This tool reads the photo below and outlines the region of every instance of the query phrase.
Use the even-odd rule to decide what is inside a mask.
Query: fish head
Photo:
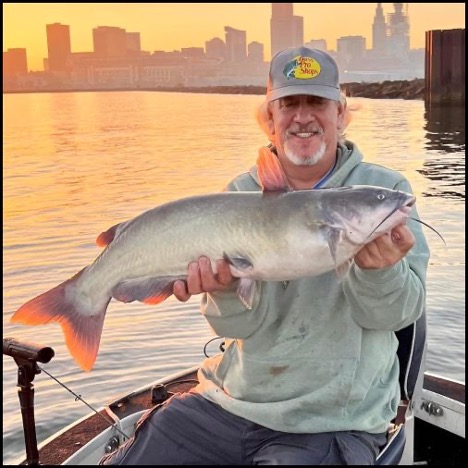
[[[331,227],[341,230],[346,240],[352,244],[359,245],[364,245],[400,224],[405,223],[411,212],[416,199],[414,195],[406,192],[373,186],[351,186],[334,189],[325,197],[321,204],[322,212],[326,214]]]

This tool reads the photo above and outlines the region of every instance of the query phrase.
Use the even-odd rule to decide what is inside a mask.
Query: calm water
[[[199,363],[203,358],[203,346],[214,335],[198,312],[198,296],[183,304],[171,298],[157,306],[111,302],[109,307],[97,361],[92,373],[83,373],[67,353],[59,325],[32,327],[9,324],[9,317],[23,303],[66,279],[94,260],[101,250],[94,243],[97,234],[109,227],[157,205],[177,198],[221,190],[234,175],[248,168],[255,162],[258,147],[267,143],[252,116],[261,96],[243,96],[133,92],[3,95],[4,192],[3,335],[50,345],[57,354],[44,368],[71,388],[93,406],[98,407],[126,392],[168,374]],[[422,101],[350,99],[360,106],[346,134],[356,142],[369,162],[384,164],[402,172],[412,183],[422,219],[438,229],[447,241],[447,248],[431,230],[425,230],[432,252],[428,276],[428,370],[464,381],[465,314],[464,211],[465,153],[464,108],[426,112]],[[42,372],[35,380],[36,419],[39,442],[90,410]],[[11,357],[3,357],[4,440],[3,459],[6,464],[25,453],[16,384],[17,370]],[[215,343],[208,351],[218,352]]]

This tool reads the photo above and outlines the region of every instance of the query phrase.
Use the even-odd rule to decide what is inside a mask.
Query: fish
[[[128,221],[114,225],[97,237],[97,244],[105,248],[97,258],[70,278],[22,305],[11,317],[11,322],[32,325],[40,325],[56,322],[61,326],[69,352],[83,371],[91,371],[97,358],[107,306],[112,299],[125,303],[137,301],[153,305],[161,303],[172,295],[175,281],[186,279],[189,263],[203,256],[210,258],[216,274],[216,260],[224,258],[237,282],[237,294],[247,309],[252,308],[258,281],[288,281],[303,277],[311,277],[335,270],[339,281],[346,275],[355,255],[364,245],[408,219],[416,200],[413,194],[381,187],[360,185],[324,189],[290,190],[278,159],[268,147],[262,147],[259,153],[257,168],[262,187],[261,191],[224,192],[193,196],[171,201],[153,208]]]

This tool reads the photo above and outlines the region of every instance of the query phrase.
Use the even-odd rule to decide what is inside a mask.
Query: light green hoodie
[[[234,290],[205,294],[202,301],[202,312],[217,334],[226,338],[226,348],[223,354],[206,359],[199,372],[198,392],[232,413],[274,430],[295,433],[311,433],[350,430],[359,430],[374,433],[386,432],[389,423],[395,416],[400,397],[396,331],[415,321],[425,308],[425,278],[429,255],[429,250],[419,223],[409,220],[408,224],[417,240],[407,256],[394,266],[378,270],[363,270],[353,264],[345,278],[339,283],[334,272],[288,282],[287,287],[281,282],[259,282],[253,308],[246,309]],[[401,174],[381,166],[362,162],[362,155],[354,144],[348,141],[338,147],[338,160],[333,173],[323,187],[336,187],[346,185],[374,185],[411,192],[410,184]],[[255,167],[248,173],[240,175],[229,184],[228,190],[260,190]],[[411,216],[418,216],[414,209]]]

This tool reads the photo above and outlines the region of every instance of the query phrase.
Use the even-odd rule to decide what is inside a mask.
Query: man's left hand
[[[390,233],[386,233],[367,244],[355,255],[354,260],[357,266],[363,269],[378,269],[392,266],[404,258],[409,251],[413,246],[415,241],[415,237],[405,224],[401,224],[392,229]]]

